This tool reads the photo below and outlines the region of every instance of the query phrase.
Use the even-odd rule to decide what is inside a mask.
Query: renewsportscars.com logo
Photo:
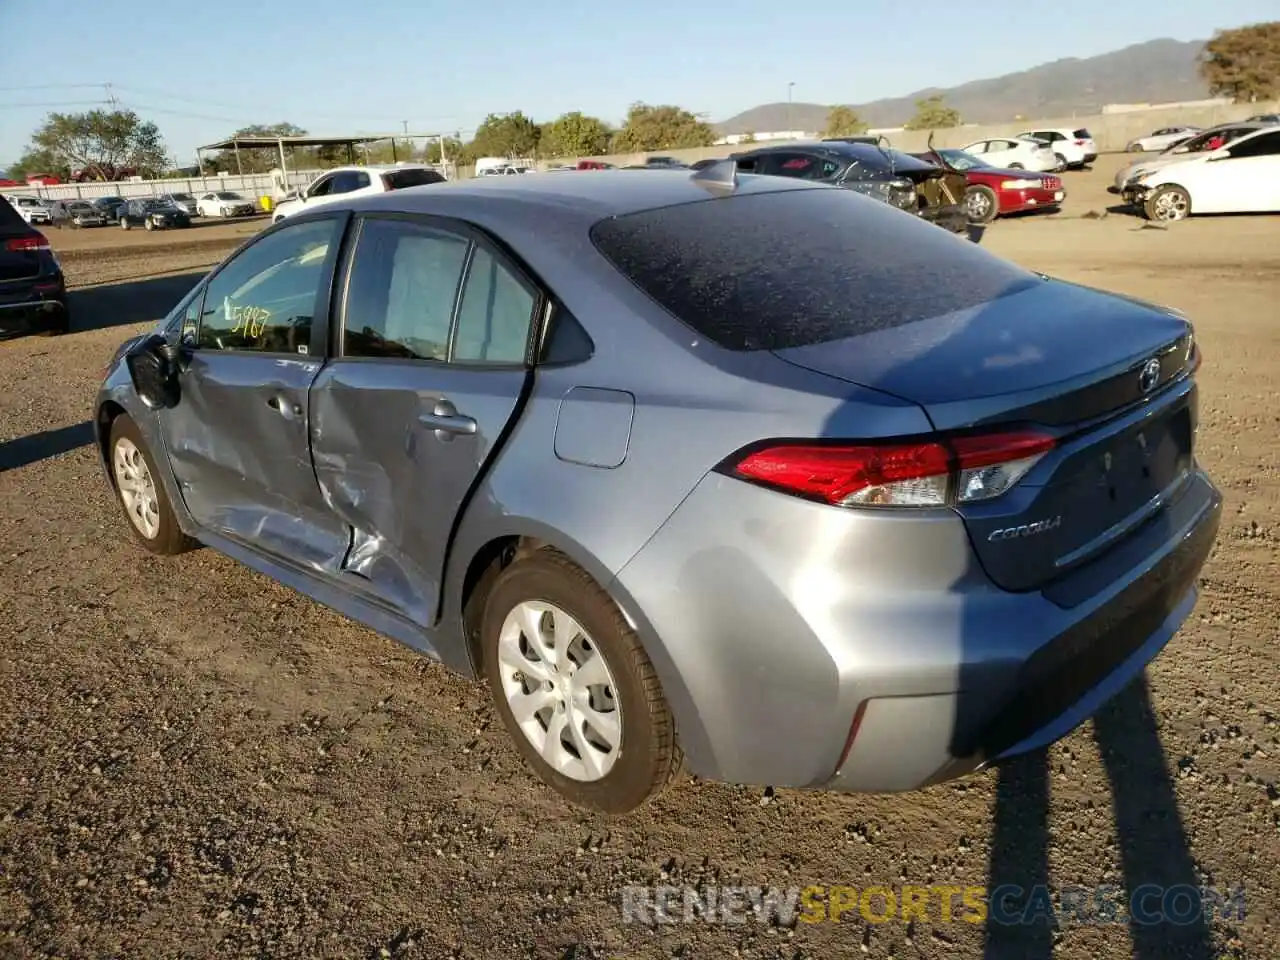
[[[634,886],[623,888],[621,908],[624,922],[651,926],[682,923],[739,924],[754,922],[781,927],[858,919],[871,923],[916,922],[1023,925],[1049,922],[1058,925],[1136,924],[1141,925],[1184,925],[1216,919],[1244,920],[1245,898],[1243,887],[1225,891],[1214,887],[1141,885],[1130,891],[1117,886],[1051,888],[1045,885],[1026,888],[1015,886],[937,885],[863,886],[838,885],[779,888],[759,886]]]

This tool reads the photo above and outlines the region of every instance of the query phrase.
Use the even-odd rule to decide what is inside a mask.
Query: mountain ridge
[[[1064,58],[998,77],[974,80],[948,88],[928,87],[902,96],[849,105],[871,127],[899,127],[915,114],[915,100],[942,94],[947,105],[957,109],[965,123],[986,123],[1097,114],[1105,104],[1195,100],[1209,97],[1207,86],[1197,71],[1205,41],[1181,41],[1160,37],[1089,58]],[[774,103],[755,106],[713,126],[722,135],[790,130],[821,131],[834,104],[800,103]]]

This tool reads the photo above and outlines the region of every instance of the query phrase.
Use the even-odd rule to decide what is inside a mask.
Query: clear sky
[[[31,133],[49,110],[82,111],[105,99],[108,81],[120,103],[155,121],[178,162],[194,163],[194,147],[253,123],[292,122],[315,134],[399,131],[406,119],[413,133],[469,131],[488,113],[522,110],[540,122],[575,109],[618,123],[631,102],[673,103],[720,121],[759,103],[784,101],[791,81],[795,102],[859,102],[1009,73],[1063,57],[1087,57],[1160,36],[1182,40],[1205,39],[1216,29],[1275,18],[1278,0],[1163,0],[1158,5],[1081,0],[1059,3],[962,4],[947,0],[875,3],[865,0],[808,7],[771,0],[644,0],[616,3],[599,0],[327,0],[220,0],[216,3],[133,3],[122,0],[67,0],[53,8],[11,0],[0,2],[0,167],[19,156]]]

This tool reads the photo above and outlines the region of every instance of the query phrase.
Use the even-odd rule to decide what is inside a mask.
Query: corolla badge
[[[1159,359],[1153,357],[1146,362],[1141,369],[1139,376],[1139,388],[1143,395],[1149,394],[1158,384],[1161,370],[1161,365]]]
[[[986,539],[990,542],[1009,540],[1037,535],[1056,529],[1061,525],[1062,518],[1059,514],[1055,518],[1036,521],[1026,524],[994,530]]]

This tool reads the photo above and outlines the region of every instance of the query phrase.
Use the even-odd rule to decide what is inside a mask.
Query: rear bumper
[[[1064,202],[1066,195],[1065,189],[1055,190],[1027,189],[1029,190],[1005,190],[1000,193],[999,209],[1001,213],[1009,213],[1056,207]]]
[[[65,287],[62,282],[45,279],[35,283],[24,283],[21,290],[7,290],[0,294],[0,339],[15,336],[65,329],[68,319],[65,304]]]
[[[616,579],[617,594],[627,599],[676,716],[691,770],[705,777],[739,783],[864,792],[906,791],[937,783],[1061,739],[1133,679],[1171,638],[1196,604],[1195,581],[1217,536],[1222,497],[1198,468],[1178,499],[1127,542],[1064,579],[1103,582],[1054,586],[1088,598],[1067,607],[1040,592],[1012,593],[994,588],[974,559],[964,526],[950,510],[889,517],[809,503],[717,476],[707,477]]]

